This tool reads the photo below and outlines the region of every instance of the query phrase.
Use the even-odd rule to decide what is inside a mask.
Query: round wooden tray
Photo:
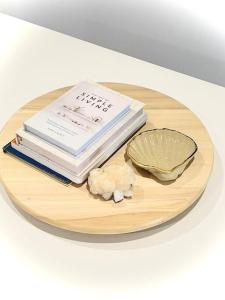
[[[89,193],[86,182],[82,185],[65,186],[43,173],[8,155],[1,152],[0,157],[0,174],[3,184],[14,202],[21,208],[39,220],[58,227],[77,232],[97,234],[116,234],[132,232],[152,227],[163,223],[175,217],[191,206],[199,197],[205,188],[213,165],[213,146],[206,130],[198,118],[186,107],[177,101],[156,91],[133,85],[113,83],[102,83],[106,86],[141,101],[145,102],[145,110],[148,114],[148,122],[141,130],[166,127],[178,130],[192,137],[198,145],[198,150],[192,163],[176,181],[169,184],[161,183],[155,179],[146,171],[133,167],[136,174],[136,179],[133,198],[125,200],[117,204],[112,201],[104,201],[99,197],[94,196]],[[22,125],[23,121],[41,109],[70,88],[66,87],[51,92],[31,101],[16,112],[7,123],[1,133],[0,140],[1,147],[15,137],[16,130]],[[123,163],[126,159],[125,150],[127,145],[123,145],[106,163],[119,162]]]

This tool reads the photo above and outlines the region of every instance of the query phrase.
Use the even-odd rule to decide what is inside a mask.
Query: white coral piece
[[[88,182],[90,189],[91,194],[98,194],[102,196],[105,200],[109,200],[113,196],[114,201],[117,202],[121,201],[125,197],[131,197],[133,193],[132,189],[135,179],[135,175],[131,167],[125,164],[121,165],[116,165],[112,164],[101,168],[93,169],[90,173],[88,178]]]

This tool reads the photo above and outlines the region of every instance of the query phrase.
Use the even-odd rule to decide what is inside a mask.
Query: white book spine
[[[78,178],[77,178],[76,174],[74,174],[70,171],[58,165],[54,162],[41,155],[22,145],[18,145],[13,143],[11,143],[12,148],[13,148],[31,158],[51,169],[56,172],[60,174],[74,182],[76,182]]]
[[[40,163],[78,184],[82,183],[86,180],[91,169],[99,167],[103,163],[131,136],[141,127],[146,123],[147,117],[144,112],[138,119],[133,122],[127,129],[127,132],[122,134],[116,139],[112,145],[110,145],[105,153],[100,156],[90,164],[81,172],[77,174],[66,169],[66,168],[59,165],[55,162],[45,157],[23,145],[11,143],[12,147],[24,154],[30,157]]]
[[[28,148],[38,153],[47,159],[51,159],[52,161],[57,163],[58,165],[63,166],[67,169],[73,171],[75,171],[74,165],[68,160],[61,156],[59,150],[55,150],[55,147],[42,141],[40,141],[40,139],[29,133],[21,131],[20,131],[16,133],[16,138],[17,144],[19,144]]]
[[[59,165],[73,172],[78,173],[83,169],[97,156],[104,152],[105,148],[114,141],[116,137],[120,134],[141,115],[143,114],[143,110],[139,106],[139,111],[133,111],[130,113],[130,117],[128,116],[122,121],[119,123],[109,132],[90,148],[86,152],[83,156],[76,157],[39,138],[31,133],[29,133],[22,129],[19,129],[16,134],[17,143],[25,146],[29,148],[47,158],[55,162]]]

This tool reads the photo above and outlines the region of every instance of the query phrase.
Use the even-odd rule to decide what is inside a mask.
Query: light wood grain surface
[[[205,189],[213,164],[213,147],[209,135],[200,120],[186,107],[177,101],[156,91],[133,85],[113,83],[103,83],[108,87],[144,102],[145,110],[148,114],[148,122],[141,130],[166,127],[178,130],[192,137],[198,145],[198,151],[193,162],[177,180],[169,184],[163,184],[156,180],[147,172],[133,166],[136,176],[136,182],[134,188],[134,195],[132,199],[125,200],[117,204],[112,201],[104,201],[99,197],[94,196],[89,193],[86,183],[79,185],[64,186],[45,174],[2,152],[0,154],[0,175],[4,186],[15,204],[39,220],[58,227],[77,232],[99,234],[109,234],[133,232],[156,226],[172,219],[191,206],[199,197]],[[13,115],[2,130],[0,140],[1,147],[9,141],[14,138],[16,129],[22,126],[23,121],[65,92],[71,87],[66,87],[51,92],[29,102]],[[124,145],[105,163],[130,163],[125,155],[126,145]]]

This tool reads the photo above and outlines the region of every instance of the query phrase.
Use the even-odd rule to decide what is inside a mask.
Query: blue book
[[[64,184],[68,185],[72,183],[72,181],[58,173],[49,168],[42,164],[27,156],[13,148],[12,149],[11,142],[10,142],[3,147],[3,152],[6,153],[7,153],[15,157],[36,168],[37,169],[58,180]]]

